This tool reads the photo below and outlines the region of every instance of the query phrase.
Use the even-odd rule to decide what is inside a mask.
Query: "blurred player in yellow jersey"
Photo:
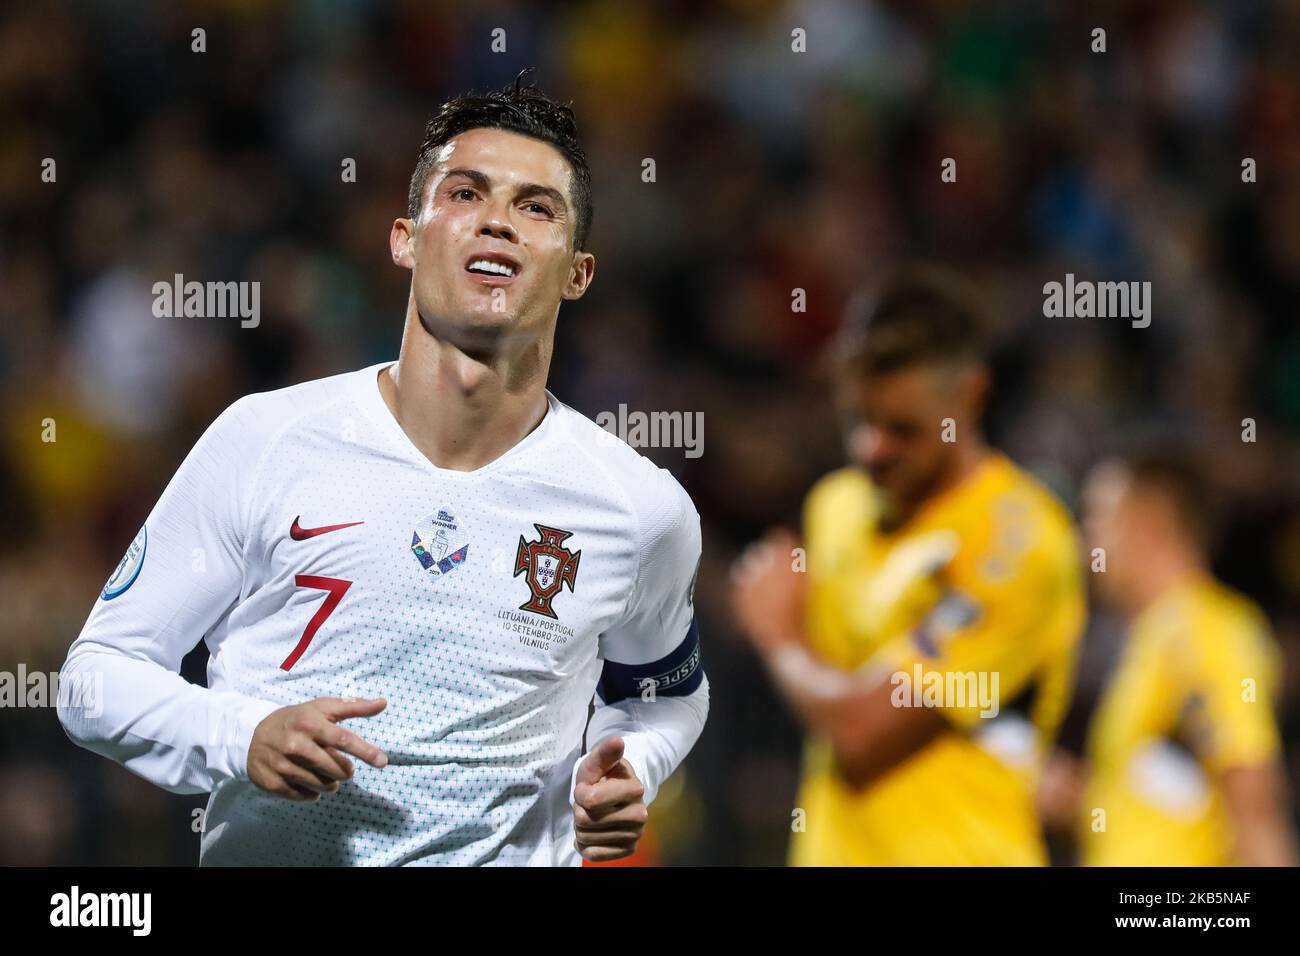
[[[1150,448],[1096,469],[1085,491],[1088,546],[1104,549],[1105,571],[1094,576],[1098,589],[1124,616],[1127,626],[1125,646],[1090,723],[1087,747],[1087,782],[1078,812],[1081,861],[1088,865],[1295,865],[1295,839],[1286,815],[1286,791],[1273,703],[1280,676],[1278,657],[1265,616],[1251,601],[1215,580],[1206,568],[1204,481],[1188,452]]]
[[[989,384],[973,294],[953,278],[930,270],[910,269],[897,274],[851,312],[837,357],[836,390],[854,466],[829,474],[814,487],[805,504],[803,545],[790,532],[774,531],[747,551],[736,567],[732,604],[738,623],[760,653],[777,689],[809,732],[789,858],[796,865],[1042,865],[1046,858],[1033,800],[1037,765],[1068,703],[1076,648],[1084,614],[1079,550],[1067,512],[1041,485],[982,440],[980,421]]]

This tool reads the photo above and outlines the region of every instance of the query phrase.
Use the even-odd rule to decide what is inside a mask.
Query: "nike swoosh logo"
[[[300,516],[296,517],[290,530],[290,537],[294,540],[299,541],[330,532],[363,524],[361,521],[310,528],[302,528],[299,523]]]

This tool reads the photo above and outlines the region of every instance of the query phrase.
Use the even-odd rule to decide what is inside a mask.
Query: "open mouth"
[[[520,272],[520,264],[512,258],[496,253],[470,256],[464,267],[474,280],[487,285],[505,285],[513,282]]]

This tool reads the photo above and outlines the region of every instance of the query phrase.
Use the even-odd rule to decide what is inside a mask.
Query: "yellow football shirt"
[[[911,706],[933,675],[957,681],[930,703],[941,704],[952,728],[861,791],[852,791],[833,770],[828,744],[815,737],[808,742],[790,855],[793,865],[1041,865],[1047,861],[1033,802],[1037,765],[1068,704],[1084,608],[1079,551],[1068,513],[1045,488],[999,453],[991,453],[965,481],[925,505],[907,524],[886,534],[878,528],[877,499],[866,473],[848,468],[827,475],[812,490],[805,505],[804,525],[808,580],[808,639],[815,653],[843,669],[870,668],[910,676],[895,692],[910,688]]]
[[[1229,767],[1259,765],[1277,758],[1280,744],[1271,702],[1280,669],[1265,616],[1252,602],[1207,576],[1198,576],[1163,596],[1134,619],[1118,665],[1100,701],[1089,732],[1088,752],[1090,772],[1080,837],[1083,863],[1096,866],[1123,865],[1213,866],[1233,864],[1233,835],[1218,777]]]

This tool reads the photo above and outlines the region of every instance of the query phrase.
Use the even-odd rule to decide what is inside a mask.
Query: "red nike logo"
[[[296,517],[290,530],[290,537],[294,540],[303,540],[326,533],[363,524],[361,521],[313,528],[302,528],[299,523],[300,516]]]

